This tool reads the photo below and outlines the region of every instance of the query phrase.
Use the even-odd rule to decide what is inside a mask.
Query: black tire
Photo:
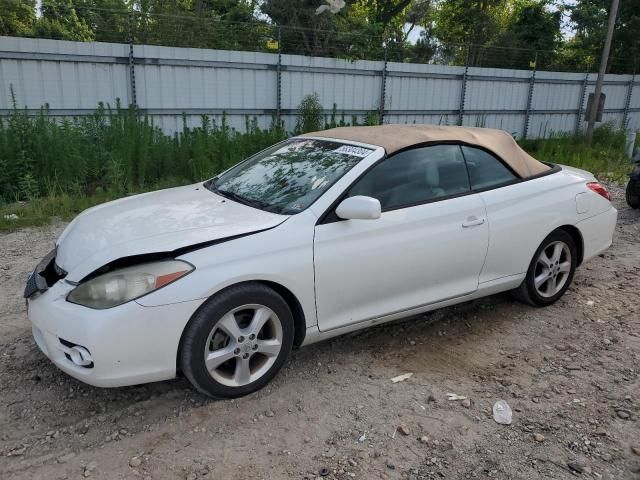
[[[233,398],[246,395],[260,389],[273,379],[287,359],[292,347],[294,336],[294,321],[291,311],[286,302],[280,295],[266,285],[258,283],[247,283],[228,288],[210,298],[196,311],[188,323],[182,335],[178,357],[179,365],[185,376],[198,391],[213,398]],[[282,336],[281,349],[268,371],[255,381],[241,386],[229,386],[216,381],[206,368],[204,355],[211,332],[224,315],[236,308],[248,304],[258,304],[268,307],[276,314],[282,327]]]
[[[525,279],[519,287],[512,292],[517,299],[525,303],[538,307],[542,307],[550,305],[556,302],[565,292],[572,282],[577,264],[577,249],[573,238],[566,231],[558,229],[553,232],[545,238],[535,253],[529,266]],[[541,253],[550,246],[553,242],[563,242],[568,247],[571,257],[571,266],[566,281],[563,286],[557,293],[552,296],[546,297],[541,295],[535,287],[536,266]]]
[[[629,206],[634,209],[640,209],[640,196],[632,192],[633,188],[632,182],[634,182],[633,178],[627,183],[626,190],[626,200]]]

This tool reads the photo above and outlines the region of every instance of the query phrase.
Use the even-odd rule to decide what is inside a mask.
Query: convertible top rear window
[[[218,178],[206,183],[206,188],[230,199],[264,210],[280,214],[295,214],[305,209],[324,193],[329,187],[360,161],[375,150],[334,141],[303,138],[295,138],[274,146],[257,154],[223,174]]]

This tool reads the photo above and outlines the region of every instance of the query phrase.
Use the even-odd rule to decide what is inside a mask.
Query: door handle
[[[483,218],[478,218],[474,216],[472,216],[467,218],[467,219],[462,225],[463,228],[468,228],[477,226],[481,225],[485,223],[485,219]]]

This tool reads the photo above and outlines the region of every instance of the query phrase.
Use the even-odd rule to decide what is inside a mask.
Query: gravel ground
[[[509,295],[500,295],[342,337],[295,351],[281,373],[267,389],[235,401],[211,401],[192,390],[184,379],[118,389],[99,389],[87,386],[58,371],[39,351],[32,340],[21,294],[26,275],[48,250],[64,225],[0,235],[0,478],[59,479],[69,478],[226,479],[296,478],[375,479],[497,478],[501,479],[640,478],[640,212],[625,207],[621,188],[611,187],[620,215],[613,247],[578,270],[573,286],[555,306],[539,310],[515,302]],[[514,411],[512,425],[497,425],[491,414],[493,403],[504,398]],[[395,384],[389,379],[411,371],[413,377]],[[467,400],[447,401],[447,392],[466,396]]]

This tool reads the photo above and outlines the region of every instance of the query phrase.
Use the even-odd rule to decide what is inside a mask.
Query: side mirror
[[[339,218],[348,220],[355,219],[378,219],[381,215],[381,205],[378,199],[365,196],[355,196],[344,199],[336,209],[336,214]]]

